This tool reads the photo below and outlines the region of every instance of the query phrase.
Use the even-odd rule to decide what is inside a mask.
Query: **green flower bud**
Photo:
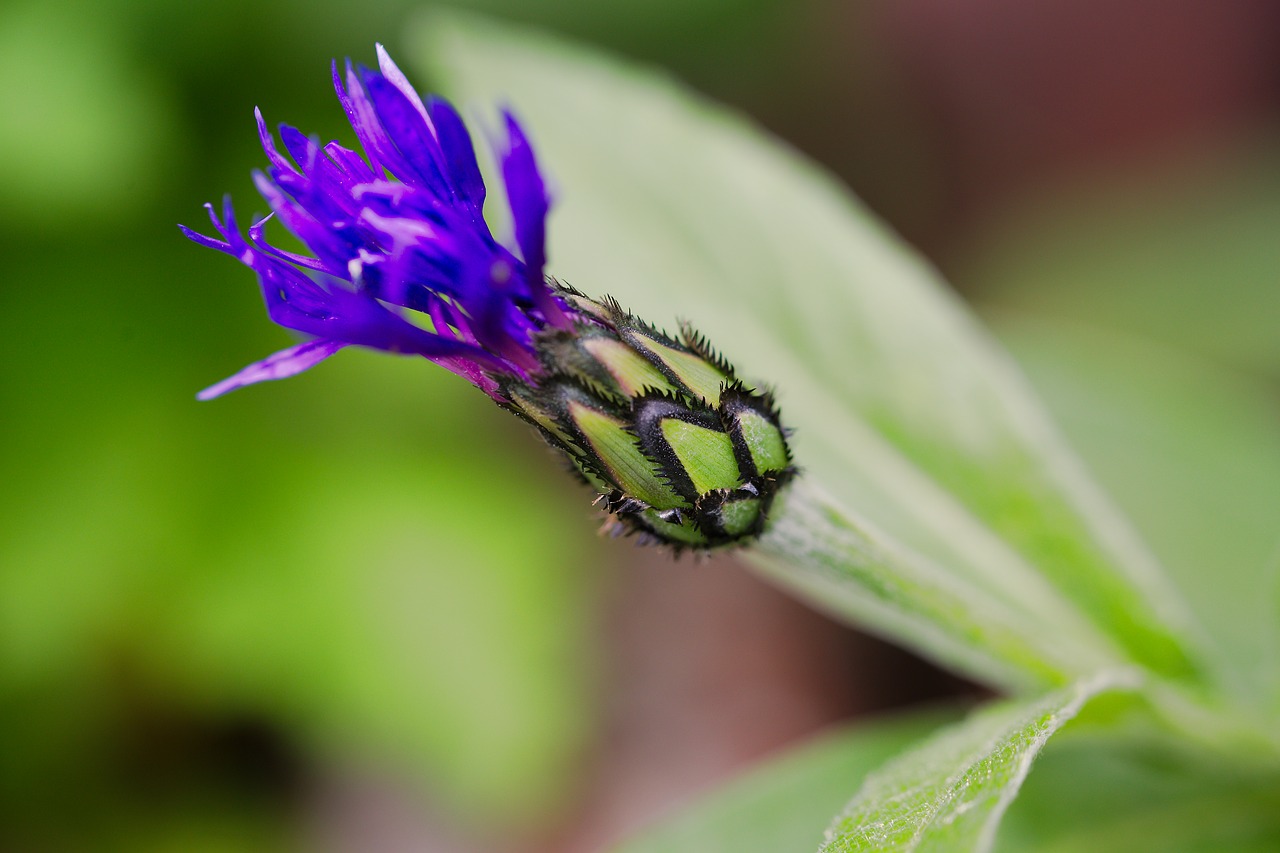
[[[615,301],[596,302],[564,287],[556,292],[577,319],[570,328],[547,328],[534,335],[533,348],[542,369],[526,378],[507,375],[498,389],[508,409],[535,426],[549,443],[568,457],[577,472],[600,493],[599,501],[612,516],[605,528],[615,533],[637,533],[645,541],[658,541],[682,549],[707,549],[744,543],[762,532],[777,491],[795,474],[784,428],[770,395],[746,387],[703,337],[682,323],[679,339],[671,338],[622,309]]]

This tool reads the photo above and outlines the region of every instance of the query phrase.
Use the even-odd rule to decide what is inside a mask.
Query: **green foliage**
[[[189,808],[206,827],[225,816],[232,839],[241,823],[268,817],[161,775],[170,797],[161,809],[121,767],[130,729],[156,717],[197,737],[244,718],[283,734],[285,750],[325,765],[376,759],[460,814],[500,812],[515,821],[555,804],[588,720],[584,568],[594,539],[578,493],[534,438],[464,386],[409,361],[359,354],[329,366],[320,382],[282,384],[217,405],[197,404],[192,392],[244,359],[282,342],[280,333],[262,322],[260,301],[241,268],[202,257],[167,230],[143,257],[106,247],[92,259],[65,263],[61,279],[48,277],[43,253],[11,257],[10,273],[64,295],[58,320],[77,329],[50,357],[46,300],[26,301],[15,288],[0,296],[15,357],[0,365],[8,443],[0,474],[11,485],[0,540],[0,822],[15,845],[28,826],[55,826],[71,849],[98,849],[84,838],[177,833]],[[53,369],[65,370],[55,396],[44,387]],[[136,747],[145,753],[158,748],[145,728]],[[183,270],[181,293],[170,294],[175,270]],[[234,319],[212,305],[236,305]]]
[[[773,759],[706,796],[678,816],[622,845],[616,853],[769,853],[815,849],[821,839],[823,827],[846,802],[860,780],[892,757],[956,717],[956,711],[938,709],[868,722],[837,733],[827,735]]]
[[[1280,262],[1273,237],[1280,225],[1280,165],[1254,149],[1240,153],[1210,175],[1201,172],[1175,190],[1156,191],[1141,180],[1069,194],[1017,218],[1017,223],[999,230],[992,246],[970,259],[963,277],[982,283],[978,296],[994,326],[1031,374],[1061,424],[1169,570],[1208,635],[1217,677],[1225,688],[1256,705],[1280,694],[1277,564],[1280,548],[1275,508],[1280,505],[1280,417],[1273,388],[1280,375],[1274,331]]]
[[[0,124],[0,182],[6,189],[0,196],[0,218],[46,227],[112,215],[130,215],[157,193],[159,180],[168,167],[176,121],[175,110],[162,83],[136,65],[124,49],[120,33],[123,21],[103,4],[17,0],[0,8],[0,73],[8,79],[29,78],[31,68],[40,68],[39,83],[12,87],[4,106],[11,119]]]
[[[1126,676],[1102,675],[1036,700],[1010,703],[989,708],[927,740],[868,776],[858,793],[833,822],[820,849],[821,853],[849,853],[889,849],[902,851],[989,850],[1000,821],[1030,771],[1031,764],[1050,737],[1098,693],[1134,683]]]
[[[1186,676],[1196,668],[1180,630],[1188,618],[1147,554],[1056,436],[1010,364],[930,271],[830,180],[796,155],[762,140],[738,118],[698,100],[669,81],[559,43],[538,41],[487,25],[435,19],[421,30],[446,88],[469,104],[517,102],[558,185],[574,188],[557,205],[550,252],[555,272],[575,287],[604,289],[653,322],[678,310],[721,347],[730,362],[777,385],[787,424],[796,428],[797,460],[826,494],[814,498],[874,539],[880,548],[906,554],[925,584],[946,574],[948,637],[973,633],[994,609],[1014,634],[1046,629],[1080,653],[1080,661],[1053,661],[1053,682],[1086,672],[1101,658],[1128,656],[1172,676]],[[861,614],[889,611],[872,625],[933,655],[944,655],[934,625],[852,578],[847,596],[868,600]],[[971,674],[1003,684],[1044,682],[1043,670],[1014,675],[989,669]],[[765,542],[783,560],[785,573],[795,559]],[[856,563],[859,553],[850,550],[839,560]],[[987,601],[979,618],[973,601]]]
[[[1277,850],[1280,839],[1276,713],[1280,712],[1280,575],[1275,508],[1280,505],[1280,429],[1276,412],[1279,184],[1275,158],[1237,157],[1237,173],[1174,199],[1077,199],[1062,220],[1025,217],[971,275],[990,316],[1068,435],[1170,573],[1171,583],[1056,434],[1009,360],[922,263],[822,172],[668,78],[533,35],[459,19],[424,18],[409,34],[450,89],[487,120],[497,99],[526,117],[557,188],[551,268],[589,294],[610,293],[652,321],[690,320],[751,377],[775,386],[804,474],[756,561],[764,572],[818,604],[989,685],[1022,694],[926,741],[937,718],[899,720],[836,736],[779,759],[631,843],[632,853],[815,850],[832,815],[841,813],[828,848],[878,838],[877,845],[970,849],[994,842],[1006,851]],[[0,204],[8,286],[0,295],[3,518],[0,542],[0,845],[17,849],[288,849],[278,801],[246,806],[246,777],[189,778],[165,768],[163,749],[214,743],[202,760],[219,766],[227,721],[248,720],[282,737],[286,753],[338,772],[365,756],[488,825],[554,805],[590,722],[584,601],[594,555],[579,492],[543,501],[560,475],[530,440],[461,384],[407,362],[345,354],[313,375],[197,408],[191,392],[286,340],[265,323],[245,271],[181,243],[172,223],[198,219],[197,200],[249,190],[248,164],[259,163],[248,105],[325,136],[346,131],[316,69],[391,32],[413,0],[351,4],[181,4],[19,0],[0,9],[0,66],[15,83],[0,136]],[[779,0],[594,4],[475,0],[475,5],[591,32],[630,53],[676,58],[710,30],[684,68],[723,78],[718,50],[762,32],[775,60],[789,48],[773,31],[793,10]],[[1043,742],[1116,664],[1141,679],[1131,693],[1100,695],[1024,774]],[[756,464],[779,467],[787,453],[770,422],[738,418]],[[718,388],[719,378],[669,352],[665,364],[692,386]],[[654,382],[644,365],[611,354],[618,382]],[[719,509],[730,526],[756,510],[746,501]]]
[[[1274,851],[1280,835],[1280,789],[1274,776],[1244,772],[1220,763],[1199,761],[1195,756],[1164,750],[1150,743],[1098,731],[1080,734],[1070,728],[1037,763],[1003,821],[995,849],[1000,853],[1126,853],[1137,850],[1157,850],[1166,853],[1206,853],[1229,850],[1235,853]]]
[[[823,850],[990,850],[1003,817],[1049,737],[1098,694],[1121,686],[1127,699],[1100,701],[1088,724],[1167,757],[1194,754],[1208,766],[1237,768],[1208,779],[1199,803],[1233,803],[1226,811],[1246,824],[1231,837],[1275,840],[1275,822],[1260,819],[1274,799],[1280,754],[1273,727],[1274,661],[1262,648],[1275,617],[1270,583],[1255,584],[1245,627],[1226,624],[1245,607],[1240,580],[1261,564],[1233,565],[1219,590],[1203,571],[1224,557],[1248,564],[1265,536],[1243,547],[1220,529],[1222,515],[1154,490],[1195,494],[1194,481],[1222,492],[1252,465],[1251,488],[1226,500],[1247,519],[1273,516],[1275,431],[1259,394],[1176,359],[1134,358],[1131,346],[1090,339],[1081,374],[1063,370],[1081,343],[1057,326],[1033,326],[1020,345],[1059,406],[1072,392],[1109,416],[1100,430],[1067,423],[1092,455],[1119,428],[1157,439],[1103,475],[1149,531],[1161,555],[1181,565],[1175,584],[1061,437],[1013,364],[931,271],[826,176],[719,107],[704,103],[671,80],[550,39],[467,18],[432,17],[419,30],[422,57],[451,94],[473,109],[499,102],[516,104],[561,192],[552,229],[551,267],[574,287],[614,295],[647,319],[662,322],[675,310],[705,331],[744,373],[774,383],[803,476],[783,498],[776,522],[750,557],[765,573],[818,604],[991,685],[1023,693],[926,742],[869,776],[830,830]],[[774,825],[791,846],[789,808],[744,815],[741,804],[780,795],[768,770],[741,794],[733,791],[636,842],[635,850],[716,849]],[[1028,842],[1050,849],[1139,838],[1164,806],[1153,805],[1073,838],[1064,818]],[[1260,781],[1257,796],[1236,797],[1247,774]],[[784,780],[808,763],[798,758],[775,771]],[[1183,455],[1188,475],[1161,479]],[[846,791],[853,795],[862,772],[851,772]],[[1205,391],[1221,406],[1206,414]],[[1189,607],[1181,593],[1207,598]]]
[[[1280,503],[1280,409],[1266,386],[1253,377],[1233,372],[1196,355],[1122,332],[1003,310],[992,315],[997,327],[1042,388],[1061,423],[1092,463],[1099,477],[1137,523],[1184,593],[1208,636],[1218,685],[1253,703],[1260,703],[1280,689],[1280,656],[1276,637],[1275,570],[1280,539],[1274,510]]]

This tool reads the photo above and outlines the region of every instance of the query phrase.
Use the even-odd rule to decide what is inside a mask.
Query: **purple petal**
[[[273,213],[260,220],[249,228],[249,240],[259,251],[301,267],[323,273],[328,272],[325,266],[317,259],[280,249],[266,243],[263,231],[266,224],[276,215]]]
[[[403,73],[391,58],[381,43],[376,43],[379,68],[383,76],[397,88],[409,101],[427,124],[434,136],[435,129],[432,125],[432,118],[424,107],[422,100]]]
[[[523,257],[528,285],[537,306],[549,323],[565,329],[571,325],[547,287],[544,276],[545,256],[545,221],[549,206],[549,199],[530,144],[517,119],[509,111],[503,111],[508,139],[507,149],[502,158],[502,171],[514,224],[516,243]]]
[[[428,100],[428,108],[445,162],[445,169],[458,196],[463,202],[471,206],[475,215],[480,218],[486,191],[470,135],[458,114],[448,102],[439,98],[433,97]]]
[[[254,113],[261,145],[269,160],[273,166],[286,172],[296,172],[293,166],[276,148],[274,139],[269,130],[260,109],[255,107]]]
[[[254,172],[253,177],[255,185],[274,213],[290,232],[299,238],[323,263],[327,271],[339,276],[345,276],[348,262],[358,249],[342,235],[319,220],[302,206],[291,200],[278,186],[260,172]]]
[[[249,365],[230,377],[197,393],[197,399],[203,401],[209,400],[244,386],[264,381],[286,378],[309,369],[347,346],[345,342],[330,340],[315,340],[305,342],[275,353],[260,361]]]
[[[350,177],[352,186],[373,181],[377,178],[365,161],[355,152],[342,146],[336,142],[329,142],[324,149],[334,163]]]
[[[290,265],[248,247],[251,258],[250,265],[258,275],[262,294],[271,320],[277,324],[318,338],[336,340],[390,352],[421,355],[429,358],[446,357],[462,357],[493,369],[501,369],[504,365],[500,358],[473,345],[453,338],[436,335],[405,320],[367,293],[347,290],[335,284],[327,290]]]
[[[462,375],[491,395],[497,395],[496,373],[522,374],[538,369],[531,342],[534,334],[549,325],[569,327],[565,304],[556,299],[545,278],[545,221],[549,206],[546,187],[523,129],[512,115],[505,113],[506,145],[495,145],[513,215],[515,246],[508,248],[496,242],[482,214],[486,191],[468,128],[447,101],[421,98],[382,47],[378,47],[379,72],[347,62],[344,73],[333,63],[334,88],[365,154],[308,136],[286,125],[272,135],[259,111],[254,117],[271,168],[253,178],[279,221],[309,248],[305,255],[269,245],[262,220],[250,226],[246,241],[228,200],[220,216],[210,208],[215,237],[183,227],[183,233],[196,243],[229,254],[254,270],[271,320],[316,340],[272,357],[201,394],[203,399],[249,383],[296,373],[332,354],[321,346],[359,345],[391,352],[420,355]]]
[[[394,173],[404,168],[398,152],[390,144],[364,89],[349,60],[345,66],[346,87],[344,88],[335,60],[333,67],[335,89],[350,123],[375,170],[388,169]]]
[[[200,234],[185,226],[179,226],[184,235],[198,244],[227,254],[246,264],[250,264],[252,253],[239,233],[236,224],[230,195],[225,195],[223,204],[224,221],[220,221],[211,202],[204,205],[214,228],[225,240],[221,241]]]
[[[384,77],[366,69],[364,76],[364,84],[382,127],[400,157],[402,171],[395,176],[408,183],[415,183],[444,198],[449,196],[449,185],[444,176],[443,156],[428,121],[396,86]]]
[[[195,231],[187,226],[179,224],[179,229],[186,237],[199,245],[229,254],[234,254],[229,244],[225,242],[207,236]]]
[[[319,143],[315,138],[309,137],[290,125],[281,125],[279,129],[282,142],[294,161],[301,167],[300,171],[306,175],[311,175],[312,167],[319,149]]]
[[[507,148],[502,157],[502,172],[514,223],[517,244],[531,275],[541,276],[545,258],[545,219],[549,205],[543,182],[527,139],[516,119],[509,113],[504,113],[508,139]]]

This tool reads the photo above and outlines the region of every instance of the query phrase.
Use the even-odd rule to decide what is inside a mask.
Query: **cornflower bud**
[[[505,141],[496,152],[512,215],[515,245],[508,248],[495,239],[482,214],[486,190],[467,128],[451,105],[439,98],[422,99],[379,44],[379,70],[333,64],[334,87],[365,155],[332,142],[324,145],[285,125],[279,136],[293,163],[279,151],[259,112],[258,131],[271,168],[255,174],[255,184],[274,212],[241,234],[228,198],[220,217],[207,205],[218,240],[182,227],[191,240],[231,255],[255,271],[271,320],[311,338],[249,366],[197,395],[206,400],[242,386],[301,373],[351,344],[423,357],[466,378],[500,405],[533,425],[598,493],[611,518],[606,528],[682,548],[704,549],[741,543],[762,532],[774,497],[794,472],[784,429],[771,396],[754,391],[685,323],[673,338],[626,312],[613,299],[593,300],[545,275],[545,222],[550,203],[529,139],[514,116],[504,112]],[[312,251],[309,256],[268,245],[262,229],[274,215]]]

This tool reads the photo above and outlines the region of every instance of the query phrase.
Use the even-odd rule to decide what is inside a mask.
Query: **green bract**
[[[588,483],[597,489],[612,518],[606,528],[617,533],[639,533],[644,541],[657,541],[682,548],[711,548],[742,543],[762,533],[774,496],[795,473],[784,430],[771,396],[745,386],[702,336],[683,323],[677,340],[638,319],[609,298],[599,303],[565,287],[557,293],[584,318],[570,329],[545,329],[534,337],[534,347],[543,370],[532,380],[510,375],[500,389],[513,412],[535,426],[551,445],[566,454]]]

